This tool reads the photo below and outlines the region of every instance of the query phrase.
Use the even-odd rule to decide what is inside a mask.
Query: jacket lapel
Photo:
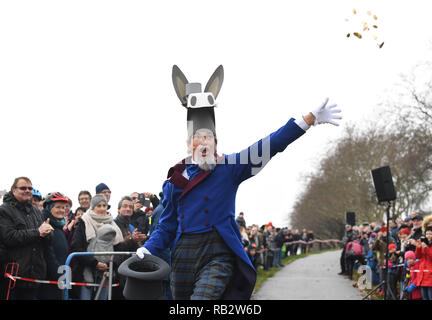
[[[193,180],[189,180],[185,178],[182,174],[186,167],[186,159],[183,160],[170,169],[168,174],[169,182],[173,183],[177,187],[184,189],[179,199],[181,199],[196,186],[204,180],[213,172],[212,170],[200,172]],[[217,164],[222,163],[224,157],[217,157]]]

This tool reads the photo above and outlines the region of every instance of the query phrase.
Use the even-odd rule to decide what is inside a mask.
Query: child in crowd
[[[422,296],[420,288],[416,286],[417,275],[417,271],[419,271],[419,266],[420,262],[416,258],[414,251],[407,251],[405,254],[405,280],[406,284],[404,289],[407,294],[409,300],[422,300]]]

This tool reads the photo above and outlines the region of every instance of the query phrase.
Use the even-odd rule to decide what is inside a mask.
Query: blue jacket
[[[243,247],[239,230],[235,220],[235,202],[237,190],[240,184],[257,173],[276,153],[284,151],[287,146],[305,133],[291,118],[283,127],[239,153],[228,155],[218,158],[218,163],[212,171],[202,172],[190,181],[182,176],[185,160],[178,164],[170,170],[167,180],[163,184],[163,209],[158,226],[144,246],[153,254],[158,256],[164,248],[170,247],[173,251],[178,240],[183,233],[193,234],[207,232],[215,228],[228,246],[237,255],[236,268],[232,280],[226,289],[223,298],[228,299],[249,299],[253,291],[256,279],[256,271],[252,265]],[[257,155],[265,155],[267,151],[269,157],[261,159]]]

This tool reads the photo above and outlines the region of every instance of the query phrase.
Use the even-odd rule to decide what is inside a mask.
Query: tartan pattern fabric
[[[174,299],[179,300],[216,300],[221,299],[227,285],[230,280],[234,270],[235,256],[225,243],[216,230],[200,234],[183,234],[180,238],[173,253],[172,260],[171,287]]]

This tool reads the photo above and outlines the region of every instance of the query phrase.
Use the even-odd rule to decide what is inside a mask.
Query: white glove
[[[145,255],[146,254],[151,255],[150,251],[148,250],[144,247],[141,247],[137,249],[136,254],[140,259],[143,259]]]
[[[336,126],[339,126],[339,124],[333,120],[338,119],[342,119],[341,115],[336,115],[342,111],[339,109],[333,109],[337,106],[336,104],[327,106],[326,105],[329,99],[330,98],[326,98],[326,99],[319,108],[316,109],[312,111],[312,113],[315,117],[316,119],[314,123],[314,126],[318,125],[316,124],[328,123],[332,124]]]

